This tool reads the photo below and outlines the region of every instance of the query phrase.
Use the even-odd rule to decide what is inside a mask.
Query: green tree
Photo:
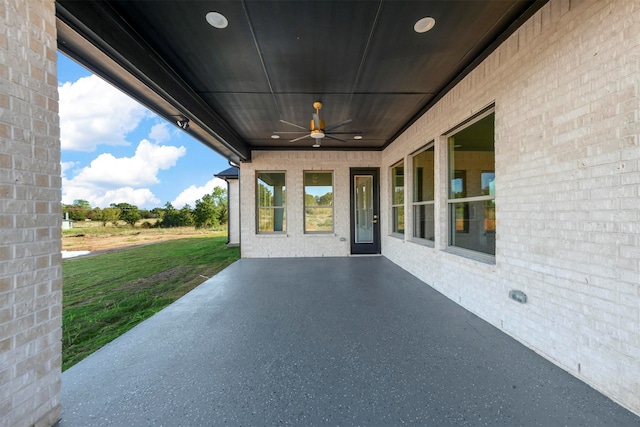
[[[150,219],[155,217],[154,213],[153,212],[146,209],[140,209],[140,212],[142,219]]]
[[[63,205],[62,211],[63,215],[68,214],[70,219],[74,221],[83,221],[88,218],[90,218],[91,212],[91,207],[88,201],[79,199],[77,199],[70,205]]]
[[[71,205],[63,205],[63,215],[68,214],[70,220],[77,221],[84,221],[87,217],[87,210],[83,208],[77,206]]]
[[[193,226],[194,224],[194,219],[192,214],[192,210],[190,206],[191,205],[186,204],[180,211],[180,218],[181,222],[180,226]]]
[[[136,222],[141,219],[141,215],[139,210],[137,206],[126,203],[117,203],[119,204],[112,203],[109,207],[120,209],[120,220],[124,221],[132,227],[135,227]]]
[[[164,216],[165,211],[163,208],[159,207],[155,207],[150,211],[153,216],[151,217],[156,218],[157,218],[158,222],[157,220],[156,226],[160,226],[160,222],[161,222]]]
[[[90,209],[91,211],[91,206],[89,202],[85,200],[81,199],[75,199],[72,205],[75,207],[81,208],[89,211]]]
[[[93,221],[94,220],[101,220],[102,211],[101,208],[97,207],[93,208],[88,212],[87,217]]]
[[[112,207],[102,209],[100,221],[101,220],[103,224],[103,226],[106,226],[108,222],[112,222],[115,226],[120,218],[120,213],[121,213],[120,209]]]
[[[208,194],[202,197],[202,199],[196,201],[196,206],[193,211],[194,223],[197,228],[214,228],[226,223],[228,219],[228,210],[227,193],[225,189],[220,187],[215,187],[211,194]]]
[[[217,213],[214,198],[212,194],[207,194],[195,202],[195,208],[193,212],[194,225],[197,229],[204,228],[211,228],[220,224],[215,213]]]
[[[228,201],[227,192],[225,188],[219,187],[214,187],[212,194],[217,211],[216,216],[219,224],[226,224],[228,221]]]
[[[158,226],[164,228],[176,227],[180,226],[182,221],[180,213],[170,202],[167,202],[162,210],[161,218],[158,222]]]

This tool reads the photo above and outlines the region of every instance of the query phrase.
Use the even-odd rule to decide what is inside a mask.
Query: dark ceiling
[[[190,120],[188,132],[234,162],[248,160],[253,149],[311,149],[313,138],[288,142],[306,133],[280,134],[281,139],[272,139],[273,132],[295,132],[300,130],[280,121],[285,120],[309,129],[315,100],[324,103],[319,115],[327,127],[352,118],[352,123],[333,129],[344,142],[324,137],[321,142],[323,148],[378,150],[384,148],[543,4],[547,0],[444,1],[280,1],[260,0],[230,1],[80,1],[58,0],[56,6],[59,49],[117,86],[172,122],[184,117]],[[213,28],[206,20],[207,12],[219,12],[227,18],[228,26],[223,29]],[[436,25],[426,33],[414,32],[414,24],[423,17],[433,17]],[[355,133],[361,133],[362,139],[354,140]]]

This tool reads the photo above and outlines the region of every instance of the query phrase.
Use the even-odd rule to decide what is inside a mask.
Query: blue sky
[[[223,180],[216,179],[213,175],[229,167],[227,160],[190,136],[173,124],[166,121],[62,54],[58,52],[58,73],[60,105],[62,184],[62,203],[70,204],[77,199],[87,200],[94,207],[107,207],[111,203],[125,202],[147,209],[164,206],[169,201],[178,209],[187,203],[194,207],[196,200],[213,191],[214,186],[227,187]]]

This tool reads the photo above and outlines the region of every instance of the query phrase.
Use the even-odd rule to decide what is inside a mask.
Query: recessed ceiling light
[[[362,139],[362,135],[355,135],[354,138],[356,140],[360,140]]]
[[[416,22],[414,26],[414,30],[419,33],[423,33],[428,31],[432,29],[435,25],[435,19],[431,17],[424,17]]]
[[[223,15],[217,12],[210,12],[206,14],[206,19],[209,24],[214,27],[220,29],[226,28],[228,26],[228,22],[227,18]]]
[[[280,135],[274,134],[272,134],[271,137],[273,139],[279,139],[280,137]]]

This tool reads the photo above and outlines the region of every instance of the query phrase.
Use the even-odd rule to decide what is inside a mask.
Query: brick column
[[[57,96],[55,8],[53,0],[0,0],[0,426],[50,426],[60,418],[61,332],[62,274],[61,269],[61,204],[60,151]]]

